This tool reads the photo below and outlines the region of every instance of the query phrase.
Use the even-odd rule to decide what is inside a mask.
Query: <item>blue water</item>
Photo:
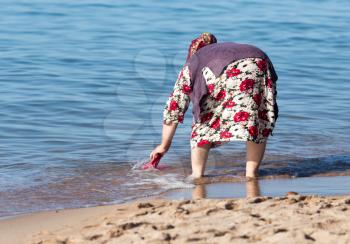
[[[163,106],[173,86],[177,73],[184,62],[189,42],[202,31],[214,32],[219,41],[232,41],[254,44],[268,53],[278,73],[278,100],[280,107],[280,115],[275,132],[269,143],[263,174],[267,176],[282,174],[309,176],[320,174],[343,174],[350,171],[350,92],[350,14],[350,3],[344,0],[302,1],[218,1],[214,3],[202,1],[112,1],[24,0],[18,1],[0,0],[0,212],[0,216],[45,209],[73,207],[122,201],[143,195],[156,194],[172,187],[188,187],[182,180],[189,172],[189,137],[191,121],[191,110],[187,113],[184,124],[178,129],[172,148],[162,162],[175,167],[164,173],[150,173],[130,172],[131,165],[145,158],[160,140]],[[244,165],[244,147],[242,143],[232,143],[213,151],[209,159],[208,173],[242,172]]]

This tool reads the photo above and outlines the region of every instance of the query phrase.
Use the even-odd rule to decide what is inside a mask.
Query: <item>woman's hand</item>
[[[150,155],[150,159],[153,160],[157,154],[160,154],[162,156],[168,151],[169,147],[166,147],[162,145],[158,145],[151,153]]]

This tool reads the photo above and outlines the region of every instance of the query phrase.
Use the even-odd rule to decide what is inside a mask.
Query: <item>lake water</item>
[[[146,159],[153,148],[160,141],[163,107],[185,58],[189,42],[205,30],[214,33],[220,42],[229,41],[254,44],[264,50],[270,57],[278,73],[278,97],[280,115],[274,135],[269,142],[267,154],[261,172],[264,177],[334,175],[345,175],[350,173],[350,28],[350,2],[345,0],[275,1],[218,1],[214,3],[202,1],[105,1],[89,0],[84,1],[52,0],[20,1],[0,0],[0,217],[40,210],[106,204],[130,200],[139,197],[160,194],[169,189],[194,187],[183,179],[190,173],[190,155],[189,138],[191,122],[191,107],[187,113],[184,124],[179,127],[172,148],[161,162],[169,168],[159,172],[155,171],[143,172],[131,169],[134,164]],[[232,181],[241,181],[244,168],[244,144],[233,142],[211,152],[207,174],[230,176]]]

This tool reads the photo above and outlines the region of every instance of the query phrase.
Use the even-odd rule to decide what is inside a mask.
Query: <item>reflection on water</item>
[[[306,195],[342,195],[349,194],[350,190],[350,176],[334,176],[332,177],[320,177],[285,179],[272,179],[274,180],[264,179],[252,180],[237,182],[226,182],[207,184],[198,184],[192,189],[181,189],[162,194],[162,197],[170,199],[189,199],[212,198],[214,199],[251,197],[264,196],[271,196],[271,197],[287,195],[288,192],[295,192]]]
[[[246,197],[255,197],[260,196],[260,192],[259,181],[256,179],[251,179],[246,182]]]
[[[258,179],[250,179],[245,182],[246,187],[246,196],[247,198],[252,197],[256,197],[260,196],[260,192],[259,181]],[[193,188],[192,193],[192,199],[198,199],[207,198],[207,185],[205,184],[198,184]]]

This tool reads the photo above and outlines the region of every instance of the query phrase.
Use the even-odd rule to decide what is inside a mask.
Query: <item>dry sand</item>
[[[185,200],[146,200],[125,204],[111,206],[37,213],[6,220],[0,221],[1,243],[122,243],[249,243],[253,242],[262,243],[350,243],[350,196],[325,197],[313,196],[303,196],[290,193],[287,197],[254,197],[243,199],[231,199],[219,200],[207,199]]]

